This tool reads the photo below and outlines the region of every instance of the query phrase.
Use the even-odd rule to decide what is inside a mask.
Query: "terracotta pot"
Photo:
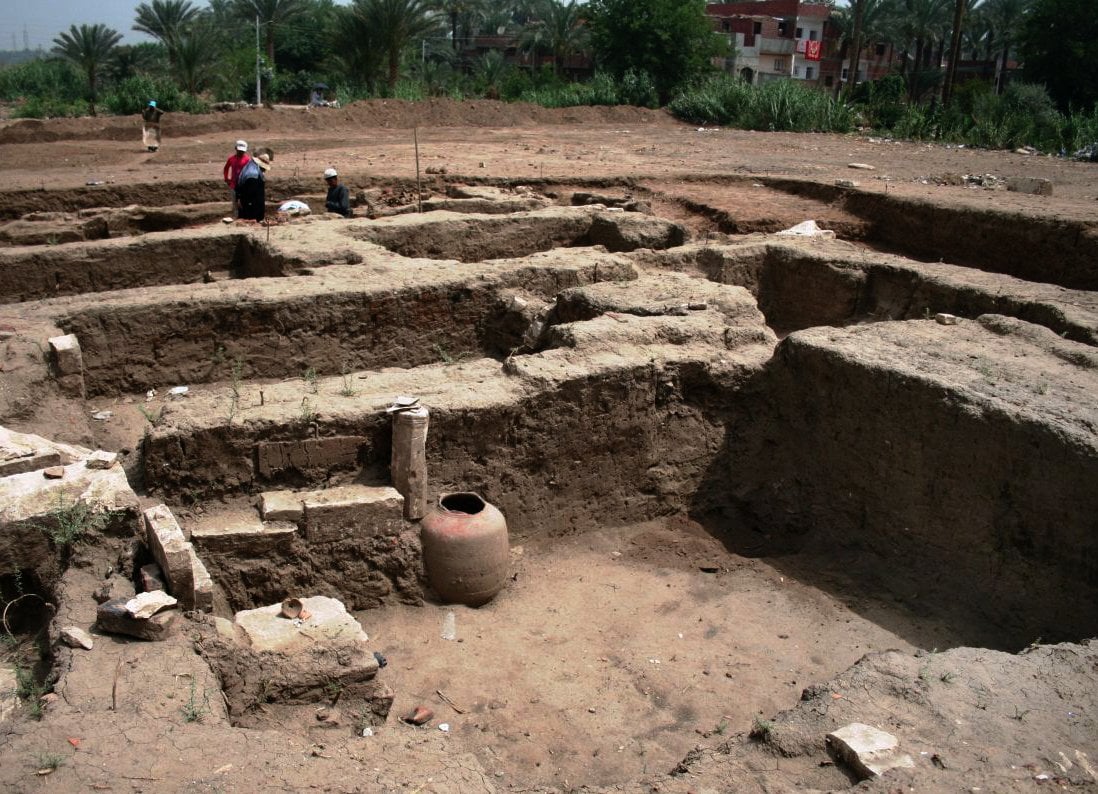
[[[499,510],[474,493],[442,494],[438,503],[421,522],[421,535],[425,565],[430,584],[444,602],[478,606],[491,600],[506,585],[509,569],[509,546],[506,522]]]

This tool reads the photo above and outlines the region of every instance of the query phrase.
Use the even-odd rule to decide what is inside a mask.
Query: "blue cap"
[[[155,100],[150,100],[147,104],[151,107],[156,107],[157,103]]]

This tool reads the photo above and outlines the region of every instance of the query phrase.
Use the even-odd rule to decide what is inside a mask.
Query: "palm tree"
[[[145,33],[159,40],[167,50],[170,63],[174,66],[176,62],[176,47],[179,39],[198,15],[199,10],[187,0],[152,0],[151,4],[142,2],[136,9],[135,23],[132,30]]]
[[[953,0],[904,0],[903,7],[899,17],[900,33],[905,43],[905,48],[910,48],[913,44],[915,54],[913,71],[909,83],[909,96],[914,100],[922,94],[921,70],[931,62],[935,44],[943,41],[949,27]],[[904,66],[906,70],[907,60],[905,56]]]
[[[863,0],[861,34],[861,48],[851,56],[852,63],[848,73],[852,75],[847,85],[852,89],[856,82],[861,54],[867,43],[893,42],[895,35],[897,0]],[[854,44],[854,36],[855,8],[845,11],[839,9],[832,15],[831,20],[838,30],[839,53],[840,61],[845,60],[852,51]],[[835,85],[835,94],[838,95],[842,85],[841,81]]]
[[[108,60],[121,38],[120,33],[102,24],[98,23],[91,26],[82,23],[79,27],[71,25],[69,31],[61,33],[54,41],[54,51],[69,60],[82,69],[87,77],[90,97],[90,111],[92,115],[96,114],[95,104],[97,99],[98,73]]]
[[[207,87],[214,75],[218,53],[217,39],[208,22],[194,25],[190,27],[176,39],[176,62],[175,77],[180,86],[194,97]]]
[[[1017,39],[1025,16],[1031,10],[1032,0],[987,0],[983,7],[997,46],[1002,50],[996,85],[996,93],[1001,94],[1005,87],[1006,72],[1010,50]]]
[[[431,6],[436,10],[445,15],[449,21],[450,33],[452,48],[456,53],[459,49],[459,42],[468,38],[471,32],[477,28],[479,20],[488,12],[488,5],[486,0],[432,0]],[[459,35],[459,27],[463,29],[464,35]]]
[[[554,70],[559,76],[567,57],[583,50],[587,45],[589,37],[580,14],[581,7],[573,0],[565,4],[556,0],[544,0],[536,10],[536,16],[525,25],[519,39],[520,48],[531,55],[546,51],[553,55],[554,63]]]
[[[237,14],[247,20],[258,20],[263,30],[264,46],[269,67],[273,69],[275,65],[275,51],[274,46],[276,29],[304,13],[307,9],[306,0],[234,0],[233,7]]]
[[[405,47],[415,40],[427,37],[438,32],[438,23],[428,4],[428,0],[355,0],[352,13],[362,18],[358,24],[370,32],[370,38],[363,42],[362,46],[377,48],[387,63],[387,84],[390,90],[395,87],[399,77],[400,56]]]

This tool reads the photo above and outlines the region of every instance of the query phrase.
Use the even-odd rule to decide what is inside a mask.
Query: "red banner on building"
[[[805,50],[805,56],[806,60],[819,61],[821,58],[821,41],[817,40],[809,40]]]

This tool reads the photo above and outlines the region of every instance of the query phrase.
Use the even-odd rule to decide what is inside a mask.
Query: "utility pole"
[[[261,67],[260,44],[260,18],[258,14],[256,16],[256,106],[262,105],[261,92]]]

